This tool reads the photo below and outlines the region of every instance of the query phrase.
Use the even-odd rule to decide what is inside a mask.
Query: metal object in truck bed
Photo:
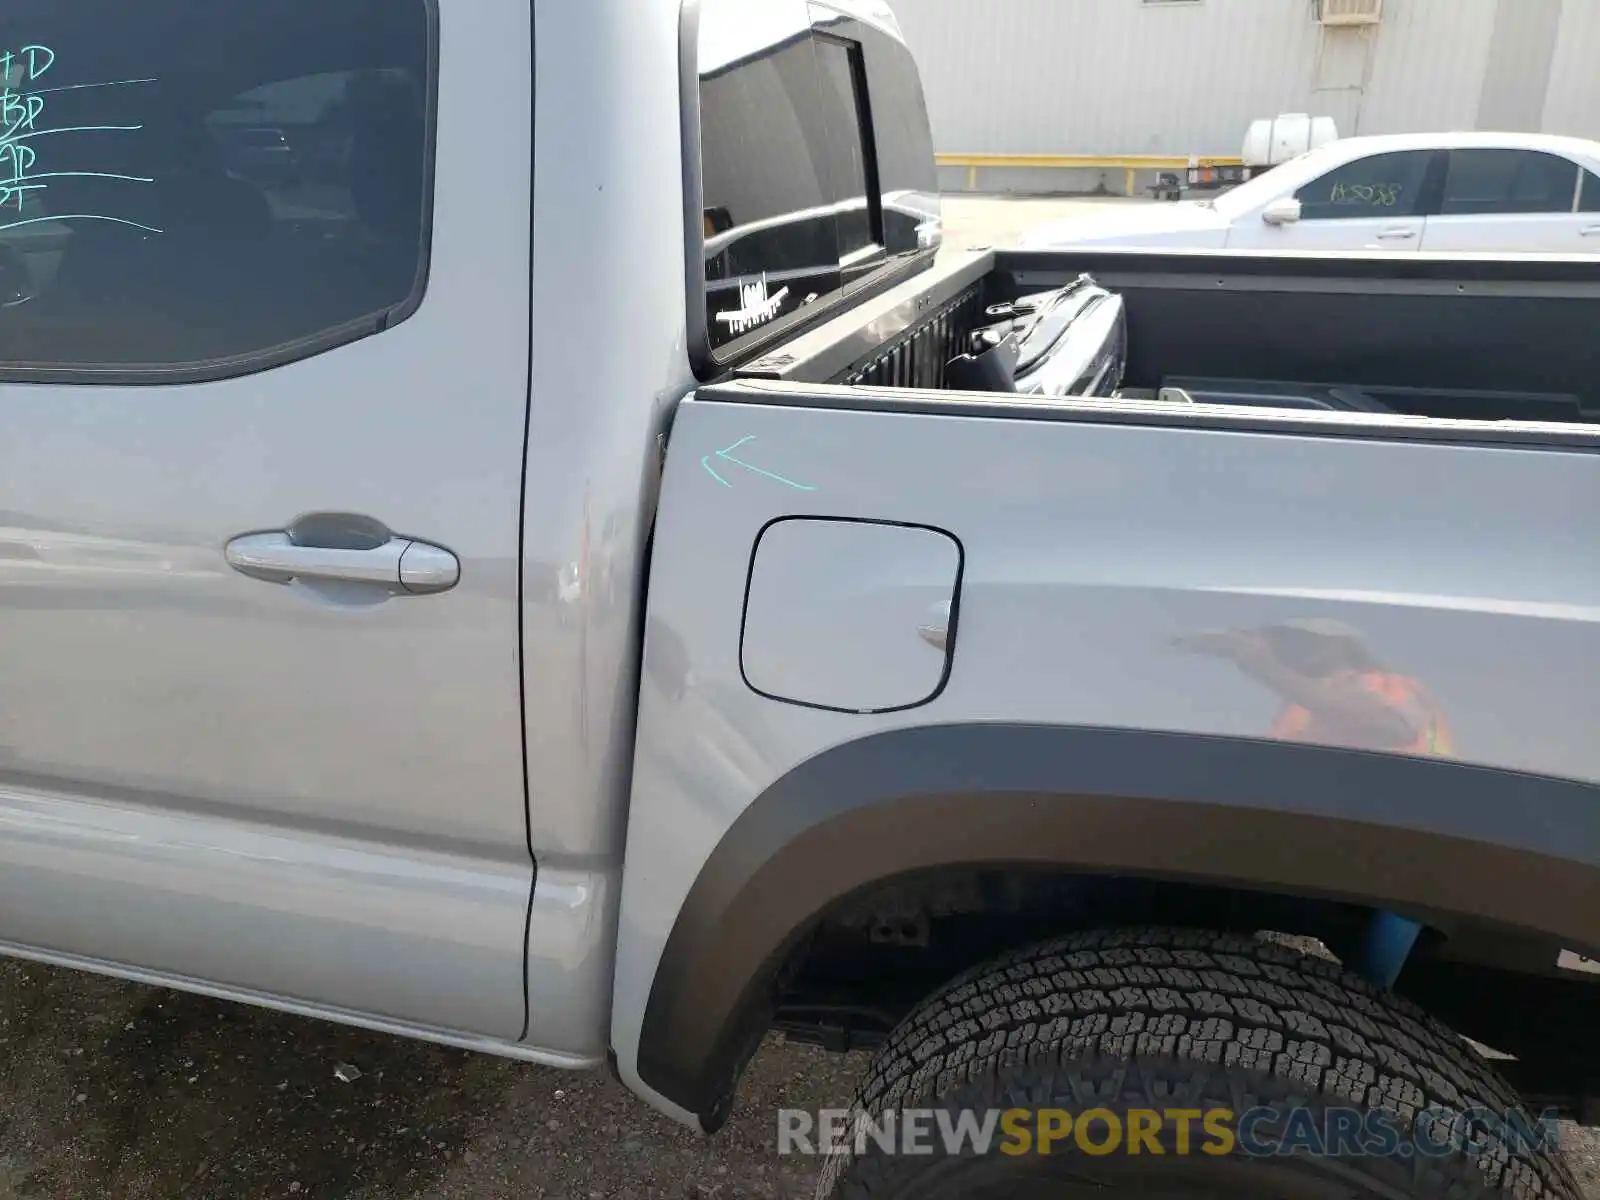
[[[1091,276],[1084,274],[1061,289],[1024,296],[1014,301],[988,306],[985,314],[996,321],[967,335],[967,352],[954,358],[946,368],[946,386],[960,390],[1002,392],[1051,396],[1109,396],[1121,383],[1126,360],[1127,335],[1125,309],[1121,298],[1096,284]]]

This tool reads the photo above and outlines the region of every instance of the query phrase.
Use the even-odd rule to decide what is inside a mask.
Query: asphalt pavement
[[[745,1077],[737,1110],[724,1131],[705,1139],[659,1117],[604,1073],[561,1072],[360,1031],[224,1002],[26,963],[4,962],[0,975],[0,1200],[25,1197],[110,1200],[262,1200],[271,1196],[342,1200],[648,1200],[801,1200],[815,1188],[814,1161],[776,1154],[778,1108],[813,1109],[846,1106],[866,1059],[769,1041]],[[1574,1162],[1593,1200],[1600,1200],[1600,1138],[1569,1130]]]
[[[0,976],[0,1200],[16,1197],[241,1200],[280,1197],[351,1200],[562,1197],[566,1200],[736,1200],[811,1196],[815,1164],[776,1155],[776,1111],[780,1106],[837,1107],[847,1103],[863,1060],[773,1043],[752,1064],[734,1120],[714,1138],[703,1138],[659,1117],[604,1073],[560,1072],[164,990],[25,963],[3,962]]]

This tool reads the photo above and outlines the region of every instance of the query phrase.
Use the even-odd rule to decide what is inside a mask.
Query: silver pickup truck
[[[837,1197],[1018,1196],[1029,1186],[1271,1197],[1576,1196],[1549,1140],[1514,1135],[1512,1111],[1597,1117],[1600,915],[1600,268],[1576,260],[1125,252],[943,253],[929,124],[915,67],[889,9],[874,0],[228,0],[13,0],[0,15],[5,90],[0,189],[0,951],[561,1067],[610,1067],[650,1105],[708,1133],[727,1118],[744,1062],[767,1030],[880,1055],[857,1106],[869,1124],[906,1111],[1035,1113],[1040,1143],[1082,1117],[1053,1154],[895,1153],[882,1136],[834,1139],[822,1192]],[[1127,369],[1115,395],[1051,399],[943,389],[945,364],[990,308],[1088,274],[1127,305]],[[1346,1122],[1401,1134],[1383,1153],[1357,1138],[1296,1154],[1295,1121]],[[1195,1153],[1173,1112],[1227,1109],[1231,1153]],[[295,169],[229,151],[259,128],[281,130]],[[1135,1153],[1097,1153],[1124,1122]]]

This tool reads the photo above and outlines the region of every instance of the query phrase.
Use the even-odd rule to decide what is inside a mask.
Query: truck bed
[[[642,1077],[689,1107],[711,1103],[739,1048],[719,1041],[752,996],[772,996],[783,953],[866,886],[893,876],[955,880],[938,901],[961,906],[963,873],[1035,868],[1108,918],[1125,883],[1178,888],[1174,913],[1251,914],[1278,929],[1327,937],[1374,912],[1399,914],[1426,929],[1397,986],[1469,1036],[1540,1065],[1565,1061],[1539,1038],[1594,1006],[1594,980],[1560,964],[1600,949],[1600,696],[1600,571],[1591,515],[1600,510],[1600,429],[1591,367],[1600,293],[1589,264],[1099,253],[960,255],[683,401],[671,431],[654,544],[627,855],[650,864],[625,892],[614,1025],[624,1063],[641,1026],[658,1056]],[[1420,415],[1164,402],[1137,398],[1046,400],[941,390],[942,364],[987,303],[1068,280],[1085,270],[1128,300],[1129,389],[1154,389],[1172,375],[1348,384],[1416,396]],[[1319,630],[1359,652],[1413,728],[1403,736],[1297,715],[1296,684],[1242,652],[1288,629]],[[1503,999],[1533,974],[1549,979],[1550,1020],[1531,1024]],[[730,960],[770,964],[729,973]]]
[[[1370,402],[1374,410],[1453,420],[1600,424],[1600,361],[1592,331],[1600,326],[1600,267],[1589,261],[1558,257],[1507,259],[1437,256],[1278,254],[1103,249],[1081,252],[981,252],[947,255],[930,271],[737,372],[739,378],[921,389],[943,388],[945,367],[963,333],[984,322],[987,306],[1059,286],[1085,272],[1125,299],[1128,324],[1128,359],[1123,395],[1151,399],[1162,386],[1180,386],[1199,399],[1239,406],[1296,409],[1321,407],[1329,390]]]

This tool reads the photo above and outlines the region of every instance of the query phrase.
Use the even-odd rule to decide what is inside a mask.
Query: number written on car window
[[[1345,204],[1359,204],[1367,207],[1392,208],[1398,204],[1405,189],[1403,184],[1393,183],[1351,183],[1341,180],[1333,184],[1329,202],[1336,205]]]

